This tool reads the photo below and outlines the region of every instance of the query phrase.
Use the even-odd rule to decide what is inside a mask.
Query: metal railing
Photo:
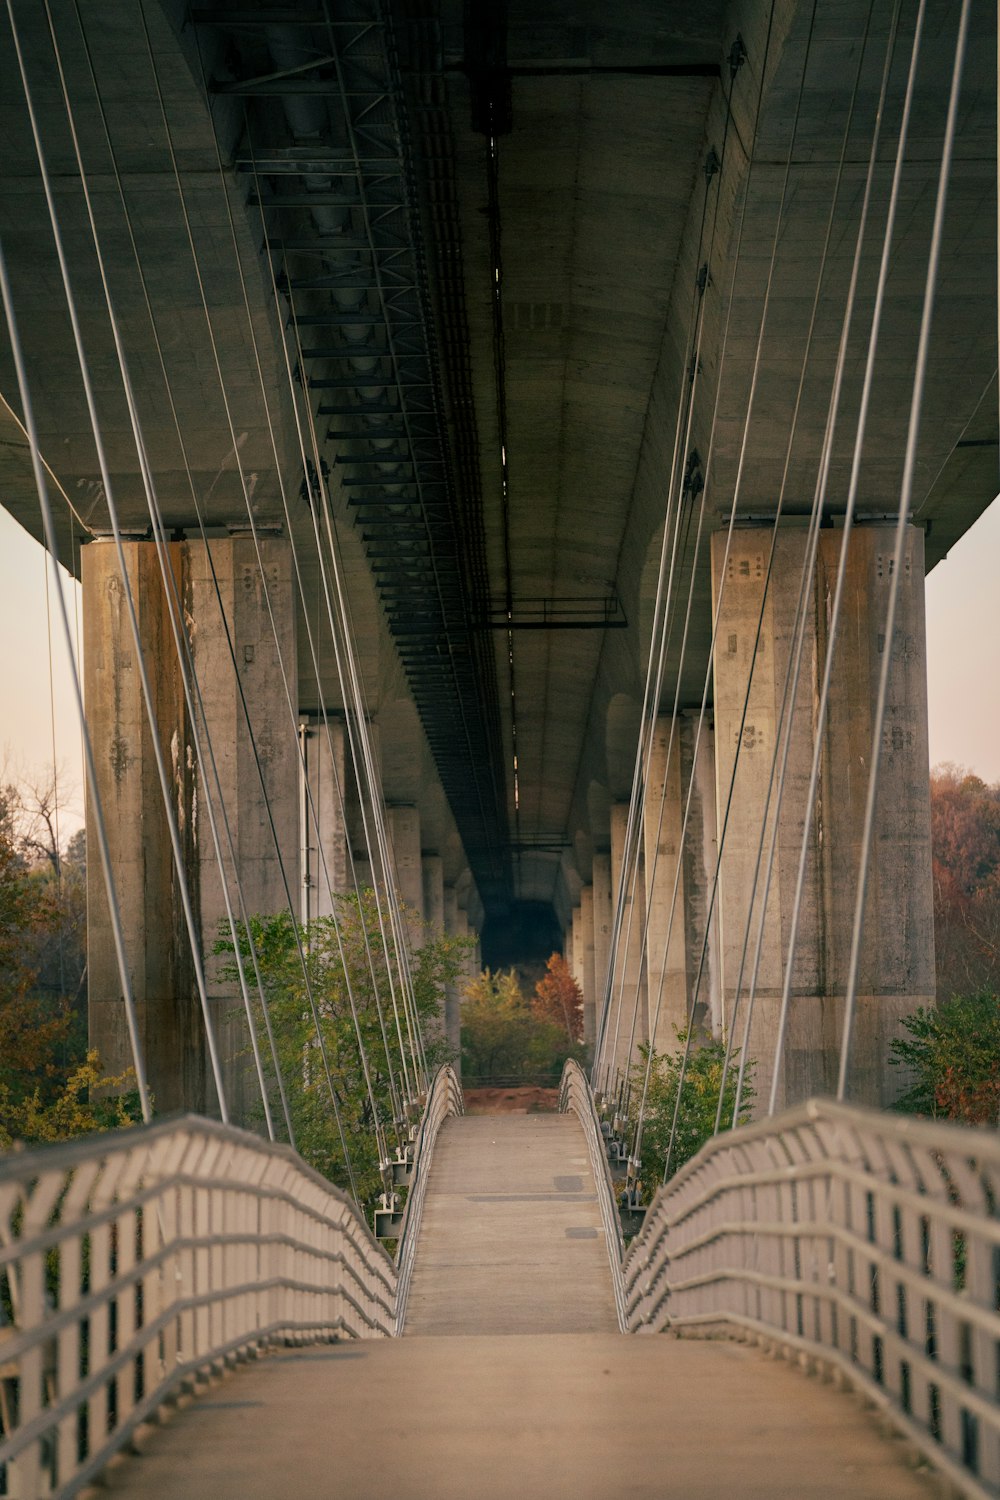
[[[462,1087],[452,1066],[446,1063],[437,1070],[428,1093],[415,1145],[413,1167],[397,1251],[398,1295],[394,1332],[402,1333],[413,1266],[434,1146],[442,1123],[450,1115],[464,1114]]]
[[[857,1385],[965,1495],[1000,1495],[1000,1136],[989,1130],[913,1120],[814,1100],[793,1111],[715,1138],[660,1190],[623,1264],[629,1330],[746,1331],[808,1361],[817,1359]]]
[[[611,1172],[606,1148],[589,1081],[578,1063],[570,1059],[565,1065],[560,1086],[559,1109],[561,1113],[573,1111],[579,1119],[587,1143],[608,1251],[616,1309],[620,1330],[627,1331],[625,1292],[622,1271],[624,1240],[618,1211],[615,1187]]]
[[[286,1148],[198,1117],[186,1116],[144,1127],[6,1155],[0,1166],[0,1494],[25,1500],[76,1494],[182,1384],[271,1345],[393,1334],[395,1328],[397,1271],[346,1197]]]

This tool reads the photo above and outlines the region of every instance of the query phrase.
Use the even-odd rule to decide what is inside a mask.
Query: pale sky
[[[931,765],[950,761],[970,769],[990,783],[1000,779],[1000,507],[998,499],[927,579],[928,686]],[[43,549],[0,507],[0,769],[32,775],[51,765],[53,739]],[[68,836],[82,822],[82,758],[69,667],[53,598],[51,611],[55,752],[59,769],[64,828]],[[65,586],[76,630],[79,613],[79,586],[67,579]]]

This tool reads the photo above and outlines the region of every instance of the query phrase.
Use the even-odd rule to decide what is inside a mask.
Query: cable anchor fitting
[[[741,34],[738,32],[731,48],[728,59],[730,70],[731,79],[735,79],[736,75],[747,60],[747,50]]]

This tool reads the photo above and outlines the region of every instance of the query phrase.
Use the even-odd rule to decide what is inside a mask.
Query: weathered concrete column
[[[128,616],[125,590],[113,542],[101,540],[82,549],[84,688],[97,775],[139,1024],[139,1035],[156,1110],[205,1109],[204,1033],[148,720]],[[185,752],[190,731],[157,553],[150,541],[124,543],[127,573],[137,615],[142,648],[149,670],[159,744],[173,780],[173,808],[183,833],[187,874],[195,878],[194,771]],[[119,971],[95,831],[95,816],[88,800],[88,929],[89,1041],[108,1073],[119,1074],[132,1064]],[[174,542],[167,549],[180,592],[184,590],[185,548]]]
[[[342,719],[328,714],[325,723],[322,715],[301,721],[300,743],[306,768],[311,802],[303,795],[301,809],[301,880],[303,895],[302,908],[306,919],[329,916],[334,908],[330,893],[340,895],[353,888],[350,874],[347,825],[344,810],[345,784],[345,727]]]
[[[231,1117],[239,1124],[254,1121],[257,1103],[247,1023],[238,994],[218,977],[222,963],[211,953],[226,917],[223,878],[237,915],[236,870],[250,914],[272,915],[288,905],[271,826],[273,820],[293,902],[298,891],[298,760],[294,725],[286,698],[261,575],[262,565],[286,671],[295,672],[295,619],[288,543],[272,536],[259,536],[260,563],[252,537],[233,536],[202,542],[170,543],[168,551],[191,642],[192,654],[235,853],[234,869],[214,776],[201,780],[156,548],[151,541],[125,543],[126,563],[153,693],[157,733],[170,775],[172,801],[183,845],[185,876],[200,932],[210,1006]],[[150,1081],[158,1111],[182,1108],[213,1112],[217,1104],[206,1070],[204,1029],[163,804],[115,549],[105,542],[84,549],[85,688],[102,792]],[[93,846],[88,887],[88,944],[92,1040],[109,1070],[118,1071],[130,1063],[108,911],[97,851]],[[222,856],[221,872],[206,815],[209,798],[215,813]],[[245,698],[253,736],[248,728],[239,689]],[[261,790],[258,756],[268,797]]]
[[[424,899],[420,839],[420,813],[413,805],[395,805],[387,808],[387,824],[394,862],[398,895],[406,908],[406,914],[412,947],[419,947],[423,940]]]
[[[575,912],[570,916],[570,921],[563,934],[563,958],[571,973],[575,976],[574,943],[574,932]]]
[[[682,782],[679,725],[675,728],[671,746],[671,715],[659,715],[654,729],[648,772],[643,823],[647,929],[648,1031],[658,1052],[673,1051],[677,1045],[676,1033],[687,1028],[689,995],[686,947],[686,889],[682,837],[686,785]]]
[[[581,930],[583,957],[582,965],[583,973],[582,986],[584,1001],[583,1005],[584,1041],[591,1056],[595,1034],[595,946],[594,923],[594,885],[585,885],[581,892]]]
[[[726,1024],[721,995],[719,946],[720,942],[719,902],[717,893],[709,919],[708,911],[717,862],[717,825],[714,722],[706,716],[698,734],[699,714],[694,710],[682,713],[679,728],[682,788],[692,790],[687,835],[684,842],[685,940],[689,1008],[693,996],[695,1035],[722,1037]]]
[[[434,852],[423,852],[421,860],[422,868],[423,900],[424,919],[433,937],[441,937],[445,931],[443,858]]]
[[[891,527],[857,527],[849,541],[847,582],[822,751],[820,791],[810,829],[804,898],[792,973],[791,1010],[777,1096],[779,1107],[835,1088],[854,901],[893,546]],[[898,1032],[900,1017],[934,998],[934,968],[927,735],[922,532],[911,527],[899,599],[862,955],[849,1096],[873,1105],[889,1104],[897,1087],[887,1068],[889,1042]],[[782,694],[792,652],[792,630],[806,540],[804,531],[780,532],[738,762],[737,741],[759,613],[770,537],[766,531],[746,529],[736,533],[729,559],[715,662],[715,700],[718,804],[724,807],[735,763],[737,770],[722,866],[722,948],[726,1013],[731,1011]],[[802,674],[792,717],[792,740],[763,945],[750,1053],[756,1059],[758,1100],[769,1091],[812,753],[814,716],[826,650],[826,633],[843,533],[822,531],[815,583],[810,599]],[[718,600],[724,540],[713,541],[713,586]],[[767,820],[766,858],[774,816],[773,805]],[[751,962],[760,912],[754,909]]]
[[[186,544],[193,655],[232,834],[245,903],[250,913],[271,916],[287,908],[286,880],[294,902],[300,890],[299,812],[300,768],[295,728],[282,675],[283,666],[293,696],[297,688],[295,601],[290,547],[283,537],[237,534],[208,542],[190,541]],[[259,1115],[258,1084],[251,1060],[246,1016],[237,989],[218,980],[221,959],[208,959],[211,1000],[230,1110],[235,1123],[249,1123]],[[203,943],[208,955],[225,920],[224,890],[205,815],[198,818],[197,842]],[[233,869],[226,850],[224,864],[234,907],[238,913]],[[233,649],[227,640],[220,613],[220,596]],[[206,792],[215,798],[214,784]]]
[[[463,978],[461,974],[456,982],[446,987],[445,996],[445,1034],[453,1055],[453,1064],[460,1073],[461,1053],[461,1024],[460,1001]],[[445,933],[453,937],[460,936],[459,911],[457,893],[453,885],[443,887],[443,912]]]
[[[424,851],[421,857],[423,907],[425,927],[420,937],[420,945],[443,936],[445,931],[443,861],[438,854]],[[435,1040],[446,1037],[446,1000],[443,996],[434,1031]]]
[[[609,852],[595,850],[592,863],[592,879],[594,923],[595,1044],[604,1006],[608,975],[612,914],[611,857]]]
[[[583,988],[583,944],[582,912],[581,907],[577,906],[573,909],[571,930],[572,942],[572,960],[570,966],[572,976],[582,992]]]
[[[630,1065],[637,1057],[639,1044],[646,1039],[648,1030],[646,975],[642,940],[645,902],[645,889],[641,846],[638,852],[639,867],[636,879],[627,878],[623,895],[618,946],[604,1060],[610,1085],[614,1086],[616,1075],[624,1079]],[[611,869],[613,900],[618,896],[625,850],[628,804],[618,803],[611,808]]]

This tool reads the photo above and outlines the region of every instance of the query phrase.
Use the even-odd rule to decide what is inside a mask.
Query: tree
[[[955,994],[974,994],[983,989],[1000,989],[1000,786],[989,786],[977,777],[952,766],[937,767],[931,778],[931,800],[937,988],[938,999],[946,1000]]]
[[[545,974],[537,982],[531,1008],[536,1017],[562,1027],[569,1043],[578,1043],[583,1041],[583,994],[562,954],[554,952],[547,961]]]
[[[523,995],[514,970],[494,973],[488,968],[467,985],[462,1003],[462,1063],[464,1076],[484,1080],[537,1079],[541,1076],[556,1082],[568,1056],[582,1059],[583,1048],[569,1036],[563,1021],[556,1022],[536,1012]]]
[[[683,1061],[686,1032],[675,1029],[678,1047],[670,1053],[653,1053],[648,1090],[643,1106],[644,1081],[650,1051],[648,1043],[640,1045],[640,1061],[631,1068],[628,1110],[630,1139],[634,1139],[639,1116],[642,1112],[641,1178],[654,1188],[663,1178],[670,1142]],[[719,1039],[692,1046],[684,1072],[675,1138],[670,1157],[671,1175],[680,1169],[714,1134],[725,1056],[725,1043]],[[734,1049],[726,1079],[721,1117],[724,1129],[733,1121],[740,1053]],[[754,1062],[750,1061],[746,1069],[738,1124],[750,1120],[755,1092],[753,1085]]]
[[[288,912],[251,918],[250,931],[262,980],[298,1151],[316,1170],[372,1208],[381,1189],[378,1134],[387,1146],[402,1144],[409,1121],[404,1108],[415,1100],[417,1087],[410,1060],[410,1033],[414,1027],[383,946],[374,891],[336,896],[336,915],[296,925]],[[469,940],[434,936],[411,956],[414,1003],[430,1072],[449,1055],[439,1027],[445,986],[456,981]],[[276,1070],[265,1039],[263,1004],[254,991],[250,944],[245,930],[239,930],[273,1117],[280,1123],[282,1112]],[[215,953],[233,954],[231,936],[223,925]],[[238,976],[235,960],[223,965],[220,978],[234,984]],[[298,943],[307,958],[304,972]]]
[[[94,1098],[97,1085],[124,1090],[129,1078],[104,1079],[97,1053],[86,1051],[85,1038],[55,968],[49,984],[41,982],[41,971],[54,955],[53,936],[67,922],[75,923],[76,943],[83,945],[83,903],[68,909],[62,900],[72,875],[63,857],[61,879],[52,861],[31,863],[31,846],[19,838],[16,799],[7,788],[0,791],[0,1147],[9,1147],[15,1139],[31,1143],[60,1139],[139,1118],[136,1095],[126,1092],[115,1101]]]
[[[1000,1000],[994,992],[983,991],[971,996],[955,996],[932,1009],[920,1008],[902,1022],[909,1037],[890,1042],[890,1064],[906,1070],[910,1079],[894,1106],[901,1111],[967,1123],[996,1125],[1000,1119]]]

